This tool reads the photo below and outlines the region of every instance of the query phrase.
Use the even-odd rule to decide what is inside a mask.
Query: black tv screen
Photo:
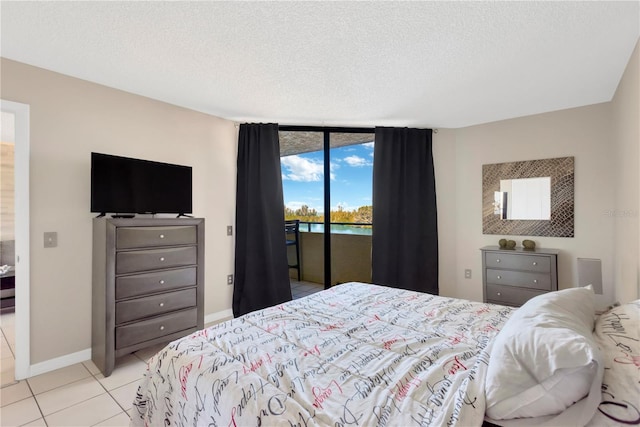
[[[91,152],[91,212],[104,214],[108,213],[123,214],[152,213],[168,213],[185,214],[192,213],[192,167],[117,156]]]

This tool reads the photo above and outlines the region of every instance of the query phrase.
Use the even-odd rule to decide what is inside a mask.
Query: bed
[[[488,420],[502,425],[514,421],[499,412],[508,404],[499,391],[509,390],[506,400],[515,396],[519,401],[547,384],[535,377],[540,366],[527,366],[517,347],[529,351],[521,333],[526,323],[539,320],[540,305],[550,305],[554,322],[565,315],[553,312],[564,301],[548,298],[518,309],[432,295],[362,283],[347,283],[304,298],[251,313],[203,330],[171,343],[149,360],[131,411],[132,425],[246,426],[253,425],[338,426],[399,425],[408,426],[481,425]],[[556,393],[566,394],[560,386],[567,382],[580,395],[558,414],[536,412],[536,402],[527,402],[522,411],[535,414],[524,419],[534,424],[565,422],[586,424],[594,414],[607,422],[597,425],[609,425],[610,417],[596,410],[600,402],[605,357],[595,342],[597,335],[592,334],[594,316],[571,313],[565,317],[586,319],[590,348],[581,360],[571,361],[585,366],[564,366],[565,361],[552,361],[561,375]],[[590,301],[593,312],[593,291],[580,288],[555,293],[566,301]],[[611,403],[614,415],[629,417],[630,411]],[[509,364],[510,357],[523,365],[506,371],[500,367]],[[515,388],[504,388],[503,383],[518,378]],[[588,378],[581,382],[570,376],[578,373]],[[637,369],[635,383],[630,386],[637,400]],[[625,404],[623,394],[619,392],[615,402]],[[538,347],[540,337],[533,333],[532,342]],[[582,343],[573,336],[571,346]],[[504,331],[514,331],[515,340]]]

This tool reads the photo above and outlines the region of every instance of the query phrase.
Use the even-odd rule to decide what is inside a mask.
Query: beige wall
[[[90,155],[93,151],[193,166],[193,206],[195,215],[206,219],[205,315],[228,309],[231,305],[232,287],[226,285],[226,275],[233,272],[233,239],[226,236],[226,225],[234,223],[237,131],[232,122],[8,60],[2,59],[1,91],[3,99],[30,105],[30,198],[31,346],[31,364],[91,348],[91,277],[92,219],[94,215],[90,213]],[[44,231],[58,231],[58,248],[43,249]]]
[[[226,285],[226,275],[233,271],[233,239],[226,236],[226,226],[234,221],[237,129],[228,121],[33,67],[2,59],[1,98],[31,105],[31,364],[90,348],[91,280],[91,217],[89,210],[89,152],[94,151],[190,165],[194,167],[194,214],[206,218],[206,315],[231,308],[232,287]],[[458,129],[441,129],[434,137],[434,153],[437,190],[440,268],[440,287],[442,295],[482,300],[480,247],[496,243],[501,236],[482,234],[481,203],[481,164],[567,156],[576,157],[575,239],[533,237],[539,246],[560,249],[559,280],[561,289],[576,284],[576,257],[602,258],[605,294],[600,303],[638,298],[638,219],[639,201],[638,50],[637,46],[613,102]],[[42,248],[44,231],[58,231],[60,245],[54,249]],[[473,279],[464,279],[465,268],[473,269]],[[520,242],[526,236],[508,236]],[[74,333],[69,333],[68,326],[74,324]],[[610,212],[631,212],[619,216]]]
[[[616,150],[615,185],[616,200],[613,209],[613,218],[615,225],[614,275],[616,299],[623,302],[640,298],[639,261],[640,178],[639,174],[640,160],[640,43],[635,48],[612,102],[613,135],[611,147]]]
[[[520,246],[523,239],[529,237],[540,247],[559,249],[559,288],[566,288],[576,285],[576,257],[598,258],[602,260],[604,296],[600,298],[600,305],[613,301],[613,247],[614,219],[605,213],[614,206],[615,158],[611,145],[612,137],[610,104],[606,103],[452,130],[442,130],[434,137],[438,202],[438,216],[440,224],[440,286],[443,294],[480,301],[482,297],[482,279],[480,247],[497,244],[498,238],[507,237],[516,240]],[[482,164],[560,157],[575,156],[575,238],[555,238],[531,236],[482,235]],[[472,279],[464,279],[464,271],[472,268]]]
[[[437,190],[441,294],[475,300],[482,299],[482,275],[479,248],[485,245],[495,245],[500,237],[512,238],[521,244],[525,236],[482,235],[481,198],[481,166],[485,164],[567,156],[575,156],[575,238],[550,238],[530,236],[540,247],[559,248],[559,288],[575,286],[577,282],[576,258],[581,257],[602,259],[604,295],[596,301],[602,307],[615,301],[626,302],[640,297],[640,234],[639,229],[640,201],[640,48],[637,44],[611,102],[458,129],[441,129],[434,137],[434,157]],[[464,279],[464,271],[467,267],[473,270],[473,279]]]

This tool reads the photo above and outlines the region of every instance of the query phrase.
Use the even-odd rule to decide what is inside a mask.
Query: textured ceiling
[[[298,154],[323,150],[324,142],[324,132],[287,131],[279,130],[280,155],[281,157]],[[337,148],[356,144],[369,143],[374,141],[374,133],[340,133],[332,132],[330,135],[330,148]]]
[[[457,127],[608,101],[612,98],[639,35],[640,17],[639,2],[588,1],[584,2],[18,2],[1,1],[1,56],[236,121],[345,126],[391,125],[396,126]]]

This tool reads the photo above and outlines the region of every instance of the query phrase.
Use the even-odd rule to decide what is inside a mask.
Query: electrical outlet
[[[472,277],[472,270],[470,269],[466,269],[464,270],[465,278],[467,279],[471,279]]]
[[[227,228],[227,236],[232,236],[233,234],[233,227],[232,225],[228,225]]]
[[[44,232],[44,248],[53,248],[57,247],[57,232]]]
[[[234,283],[234,279],[233,274],[229,274],[228,276],[227,274],[227,284],[229,285],[233,285]]]

